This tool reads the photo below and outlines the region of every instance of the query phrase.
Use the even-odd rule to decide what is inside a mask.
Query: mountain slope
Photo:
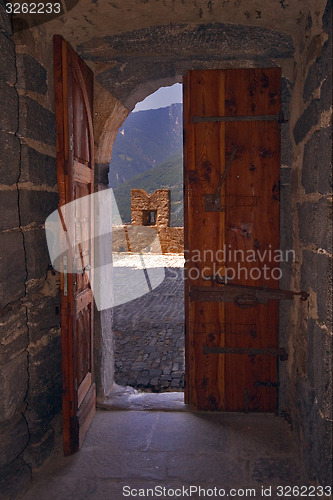
[[[112,156],[110,164],[109,181],[109,187],[115,187],[144,171],[148,170],[164,161],[182,150],[182,103],[177,104],[173,104],[169,107],[138,112],[130,114],[118,132],[113,148]]]
[[[182,155],[178,154],[151,169],[136,176],[113,189],[121,217],[124,223],[130,223],[131,219],[131,188],[137,188],[144,189],[147,193],[151,194],[157,189],[171,189],[171,226],[183,226],[183,162]]]

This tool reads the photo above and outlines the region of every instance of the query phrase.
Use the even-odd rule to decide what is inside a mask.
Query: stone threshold
[[[101,410],[118,411],[124,410],[147,411],[189,411],[188,407],[184,402],[184,392],[178,392],[151,393],[139,391],[129,386],[122,386],[114,384],[109,394],[103,399],[97,401],[97,408]]]

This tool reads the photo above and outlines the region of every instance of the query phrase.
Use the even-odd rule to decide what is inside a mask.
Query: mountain
[[[109,176],[109,186],[114,188],[125,182],[135,176],[150,169],[178,153],[182,151],[183,138],[182,121],[182,104],[178,103],[164,108],[136,112],[130,114],[118,132],[113,148]]]
[[[124,223],[130,223],[131,219],[131,188],[137,188],[144,189],[147,193],[151,194],[157,189],[171,189],[171,226],[183,226],[183,161],[182,154],[178,154],[154,167],[149,170],[138,175],[120,185],[113,190],[121,217]]]

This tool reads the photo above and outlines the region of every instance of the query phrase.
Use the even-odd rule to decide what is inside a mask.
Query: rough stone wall
[[[156,211],[156,222],[153,226],[158,232],[160,248],[157,249],[163,253],[182,253],[184,250],[184,230],[180,227],[170,227],[170,219],[171,201],[170,190],[166,189],[159,189],[150,195],[141,189],[131,189],[131,220],[133,226],[143,226],[150,225],[148,219],[149,215],[149,211]],[[117,248],[117,239],[115,239],[113,249]]]
[[[170,224],[170,205],[171,203],[170,190],[166,189],[159,189],[150,195],[141,189],[131,189],[131,219],[132,225],[149,225],[146,219],[146,212],[151,211],[156,211],[156,227],[168,227]]]
[[[56,208],[58,200],[55,155],[55,125],[52,107],[52,91],[49,87],[49,73],[43,61],[43,51],[35,50],[31,34],[27,32],[13,42],[8,17],[4,16],[2,3],[0,7],[1,31],[1,99],[0,103],[1,137],[1,204],[0,317],[0,359],[1,363],[0,416],[0,473],[1,491],[5,498],[14,498],[30,477],[32,469],[38,468],[53,449],[56,437],[59,433],[59,416],[61,409],[61,387],[60,310],[58,276],[50,270],[44,227],[45,218]],[[53,63],[48,55],[48,65]]]
[[[324,32],[312,23],[314,16],[309,18],[304,33],[304,40],[297,48],[294,85],[291,94],[291,114],[290,125],[293,159],[291,172],[284,170],[288,180],[282,187],[282,195],[290,201],[284,208],[283,222],[286,229],[286,243],[296,250],[297,259],[293,266],[291,278],[286,277],[292,289],[304,289],[310,293],[309,300],[303,304],[296,301],[290,307],[282,306],[281,331],[289,352],[289,356],[281,387],[281,412],[285,411],[299,434],[309,472],[314,472],[320,484],[331,484],[332,480],[332,173],[331,169],[332,147],[331,119],[332,115],[332,81],[331,64],[332,58],[331,5],[329,1],[322,21]],[[289,207],[290,218],[285,207]],[[292,222],[287,224],[287,216]]]
[[[330,154],[330,44],[326,42],[331,24],[329,9],[321,21],[324,0],[281,1],[233,0],[229,2],[177,1],[136,0],[105,2],[82,1],[67,15],[39,28],[16,35],[17,55],[10,37],[10,27],[0,0],[0,88],[2,98],[0,104],[1,229],[0,296],[1,301],[0,352],[2,386],[0,390],[0,478],[2,491],[10,490],[12,499],[30,476],[30,467],[37,467],[50,452],[54,442],[54,429],[58,426],[61,400],[59,317],[56,313],[58,303],[57,278],[49,270],[43,230],[44,218],[56,207],[54,125],[52,109],[52,33],[62,34],[88,60],[100,83],[96,99],[98,155],[98,181],[105,185],[113,138],[119,126],[135,103],[162,85],[177,82],[188,69],[222,67],[282,66],[284,78],[283,89],[286,103],[290,99],[290,122],[282,126],[281,244],[296,251],[296,263],[286,264],[284,278],[286,288],[310,290],[310,300],[302,305],[297,301],[281,307],[281,341],[288,349],[289,359],[281,368],[280,409],[289,418],[299,434],[308,465],[323,484],[328,482],[331,462],[330,433],[332,417],[330,335],[331,313],[329,268],[332,251],[329,238]],[[101,355],[112,358],[112,340]],[[101,320],[106,330],[111,317],[108,311]],[[107,90],[113,95],[106,99]]]

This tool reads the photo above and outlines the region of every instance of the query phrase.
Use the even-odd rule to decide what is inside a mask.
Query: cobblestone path
[[[115,380],[117,384],[124,386],[129,385],[142,390],[154,392],[171,391],[182,391],[184,387],[184,310],[183,287],[183,262],[180,256],[171,262],[172,268],[165,268],[165,279],[157,288],[139,298],[118,306],[114,308],[114,313],[115,361],[116,371]],[[171,264],[161,255],[159,260],[154,262],[153,267]]]

